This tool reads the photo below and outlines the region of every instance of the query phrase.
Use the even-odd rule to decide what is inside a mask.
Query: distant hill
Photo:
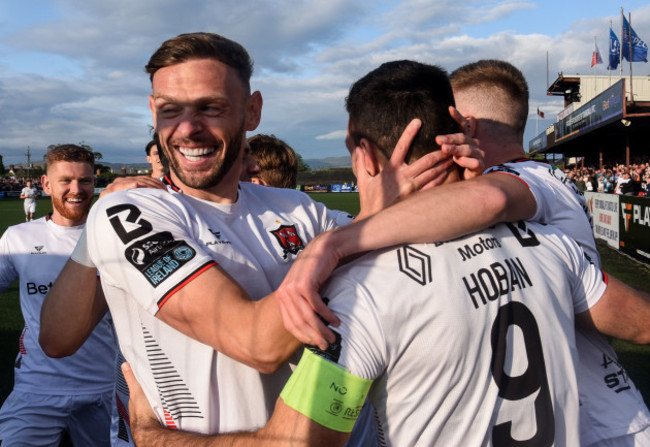
[[[313,170],[318,170],[332,168],[344,168],[351,167],[351,161],[349,156],[344,156],[340,157],[331,157],[320,159],[304,159],[304,162]],[[120,174],[123,167],[127,174],[133,174],[139,171],[145,171],[150,169],[150,164],[145,162],[141,163],[118,163],[108,162],[102,159],[97,162],[99,164],[110,167],[114,173]],[[39,160],[32,163],[35,166],[43,168],[45,164],[44,160]],[[9,165],[4,165],[7,170]],[[16,164],[17,167],[24,165]]]
[[[341,157],[331,157],[320,159],[305,159],[304,162],[313,170],[325,169],[330,168],[339,168],[350,167],[352,166],[350,156],[343,156]]]
[[[151,169],[151,165],[148,163],[113,163],[105,162],[104,160],[100,160],[98,163],[111,168],[114,173],[121,173],[121,169],[125,168],[126,173],[130,174],[139,171],[143,171]]]
[[[304,161],[312,170],[316,170],[332,168],[340,168],[351,167],[351,160],[349,156],[344,156],[340,157],[330,157],[322,159],[304,159]],[[150,165],[147,163],[110,163],[100,159],[99,163],[112,168],[113,172],[120,173],[121,168],[124,167],[127,173],[132,173],[138,170],[145,170],[150,169]]]

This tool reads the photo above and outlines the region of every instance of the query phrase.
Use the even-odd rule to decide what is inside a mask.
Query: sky
[[[344,142],[347,119],[343,101],[352,83],[387,60],[408,59],[438,65],[449,71],[482,58],[504,59],[521,69],[529,82],[530,110],[524,145],[553,122],[563,107],[562,98],[546,96],[547,80],[552,83],[559,74],[606,74],[610,20],[620,40],[621,10],[632,15],[632,26],[643,41],[650,44],[650,4],[646,1],[629,0],[621,4],[603,1],[423,0],[303,0],[203,0],[33,0],[17,1],[1,0],[0,7],[0,151],[5,165],[26,163],[28,147],[33,160],[41,160],[50,144],[83,143],[102,153],[104,161],[114,163],[137,163],[145,161],[144,147],[150,139],[152,122],[147,100],[151,87],[143,65],[164,40],[182,33],[199,31],[216,32],[241,43],[256,62],[251,87],[262,92],[264,100],[261,125],[248,136],[258,133],[273,134],[289,143],[305,160],[348,155]],[[590,68],[595,38],[605,64]],[[633,65],[634,76],[650,75],[650,64],[638,62]],[[537,107],[545,113],[545,120],[536,115]],[[623,75],[629,73],[629,63],[624,63]]]

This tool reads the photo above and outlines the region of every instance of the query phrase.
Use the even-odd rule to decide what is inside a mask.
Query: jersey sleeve
[[[87,226],[88,252],[91,260],[97,267],[103,282],[124,291],[125,295],[137,300],[139,305],[154,315],[174,293],[216,263],[195,233],[195,226],[189,208],[181,206],[174,194],[159,190],[148,189],[123,191],[110,194],[97,202],[90,213]]]
[[[304,210],[306,210],[314,216],[317,216],[318,222],[318,232],[324,232],[350,223],[355,218],[349,214],[343,211],[329,209],[324,204],[313,199],[306,194],[301,192],[298,192],[303,201]]]
[[[570,266],[572,270],[571,280],[571,286],[575,313],[581,313],[586,311],[597,303],[603,295],[607,287],[607,279],[605,273],[592,262],[589,259],[584,252],[574,240],[566,235],[562,236],[565,247],[564,251],[568,255]]]
[[[301,360],[280,395],[285,404],[316,422],[332,430],[349,433],[361,414],[363,406],[372,383],[385,369],[384,355],[381,347],[383,338],[378,320],[372,317],[371,301],[364,288],[351,281],[335,276],[324,291],[323,295],[330,308],[341,320],[340,327],[332,328],[337,338],[325,352],[313,346],[305,349]]]
[[[328,306],[341,321],[338,327],[332,328],[338,338],[334,348],[327,353],[329,359],[337,363],[349,372],[357,376],[367,379],[374,379],[381,375],[387,366],[385,337],[383,332],[381,323],[374,308],[373,301],[366,288],[359,282],[349,279],[342,275],[335,275],[328,284],[323,293],[324,298],[328,299]]]
[[[344,211],[327,209],[327,220],[329,223],[328,227],[333,228],[340,227],[346,225],[350,223],[354,220],[354,216]]]
[[[528,187],[536,203],[536,214],[529,220],[539,222],[545,222],[541,218],[545,215],[544,204],[548,202],[549,198],[543,195],[549,191],[548,187],[541,186],[537,183],[540,181],[537,177],[525,175],[525,171],[518,169],[515,164],[502,164],[487,169],[483,174],[494,173],[504,175],[509,175],[516,178]]]
[[[12,236],[13,230],[9,227],[4,233],[0,239],[0,292],[5,290],[18,276],[18,274],[16,270],[12,258],[9,243],[9,241]]]

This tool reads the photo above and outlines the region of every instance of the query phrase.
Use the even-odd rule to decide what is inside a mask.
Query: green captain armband
[[[306,348],[298,365],[285,386],[280,396],[285,404],[316,422],[334,431],[350,433],[361,411],[370,387],[372,380],[359,377],[347,372],[340,366],[310,351]]]

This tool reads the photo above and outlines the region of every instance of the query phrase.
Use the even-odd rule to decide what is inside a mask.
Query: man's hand
[[[166,186],[161,181],[150,176],[136,176],[134,177],[119,177],[114,180],[107,186],[105,190],[100,193],[99,197],[102,197],[113,192],[129,189],[142,188],[166,189]]]
[[[412,142],[421,127],[420,119],[414,119],[407,126],[397,143],[390,159],[378,175],[371,176],[363,169],[357,169],[357,182],[359,186],[361,209],[358,218],[363,219],[380,211],[407,196],[415,191],[439,185],[446,179],[447,171],[453,161],[450,155],[437,151],[426,155],[409,165],[404,163]],[[364,152],[357,148],[355,154],[357,166],[363,166],[364,160]]]
[[[338,319],[324,303],[320,296],[319,291],[321,286],[338,264],[341,258],[335,247],[328,243],[335,230],[320,235],[311,241],[295,260],[280,286],[273,294],[279,305],[285,328],[301,342],[311,345],[316,345],[321,349],[326,350],[329,343],[336,341],[333,333],[320,319],[319,314],[328,322],[336,326],[340,323]]]
[[[470,122],[454,107],[450,105],[449,110],[450,114],[459,125],[464,132],[460,133],[447,135],[440,135],[436,137],[436,141],[441,147],[443,153],[453,156],[454,161],[460,166],[464,168],[463,175],[463,179],[466,180],[482,175],[485,169],[484,158],[484,152],[480,149],[478,140],[471,137]]]
[[[150,432],[165,430],[160,424],[133,372],[129,364],[125,362],[121,366],[122,372],[129,388],[129,419],[131,431],[136,445],[141,446],[149,445],[145,442],[150,438]]]

